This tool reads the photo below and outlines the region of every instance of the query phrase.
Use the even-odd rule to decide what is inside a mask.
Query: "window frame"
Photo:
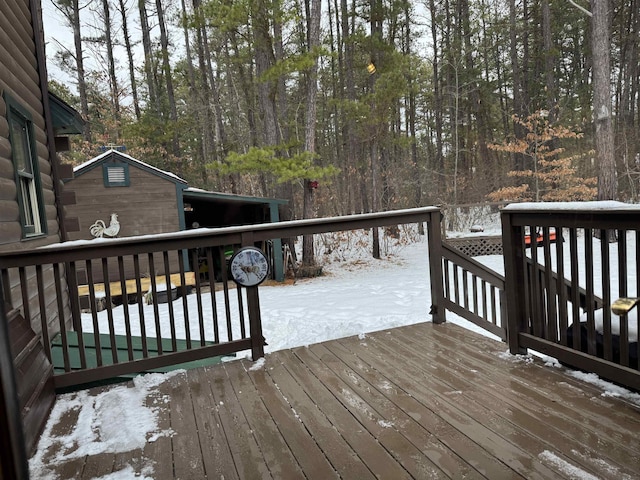
[[[115,187],[126,187],[130,186],[129,168],[129,164],[125,162],[111,161],[103,164],[103,178],[104,186],[108,188]],[[109,168],[123,168],[124,177],[122,181],[118,182],[114,181],[110,181],[109,176]]]
[[[8,137],[11,148],[11,159],[14,169],[14,176],[16,188],[16,198],[19,208],[19,215],[22,231],[22,240],[40,237],[47,235],[47,225],[46,216],[35,136],[33,118],[30,112],[5,92],[4,97],[6,108],[6,116],[9,132]],[[22,144],[22,149],[28,158],[19,159],[17,145]],[[19,164],[21,160],[31,171],[21,170]],[[25,134],[16,139],[16,129]]]

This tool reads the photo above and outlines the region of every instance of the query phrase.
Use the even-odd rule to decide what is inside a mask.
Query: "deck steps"
[[[43,428],[55,399],[55,393],[53,385],[53,368],[46,355],[39,336],[34,332],[28,320],[24,319],[21,313],[17,308],[7,312],[7,316],[13,361],[16,373],[16,383],[19,405],[21,412],[27,453],[31,453],[35,448],[38,437]]]

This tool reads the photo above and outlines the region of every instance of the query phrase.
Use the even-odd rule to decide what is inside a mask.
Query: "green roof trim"
[[[51,112],[53,128],[56,135],[60,136],[64,135],[81,134],[83,133],[85,122],[78,112],[56,95],[50,92],[49,93],[49,101]]]
[[[217,192],[213,192],[190,187],[184,190],[183,194],[185,198],[201,199],[218,200],[230,202],[237,202],[244,203],[284,205],[289,204],[288,200],[282,199],[260,197],[246,196],[241,195]]]

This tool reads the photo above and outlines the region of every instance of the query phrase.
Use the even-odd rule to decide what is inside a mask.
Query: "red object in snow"
[[[526,248],[530,248],[532,243],[531,236],[532,235],[525,235],[524,241],[525,247]],[[557,235],[555,231],[551,231],[553,232],[549,232],[549,243],[553,243],[557,241]],[[544,237],[542,233],[536,233],[536,241],[538,244],[542,244],[544,240]]]

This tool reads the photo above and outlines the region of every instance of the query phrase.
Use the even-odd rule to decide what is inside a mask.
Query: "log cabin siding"
[[[39,0],[0,0],[0,251],[7,252],[31,249],[62,241],[56,199],[56,181],[52,164],[54,160],[52,127],[49,120],[48,99],[44,61],[44,44]],[[54,400],[51,364],[43,351],[41,342],[42,326],[35,268],[28,268],[26,272],[27,289],[20,289],[19,272],[12,268],[3,278],[9,283],[4,285],[5,304],[11,312],[13,337],[11,346],[14,362],[27,453],[32,453],[37,440]],[[34,144],[35,182],[39,197],[42,234],[24,238],[11,145],[8,118],[10,114],[8,102],[27,118],[30,130],[29,135]],[[44,312],[47,333],[52,337],[59,328],[59,315],[53,268],[45,266],[43,270]],[[71,318],[68,298],[63,298],[63,320]],[[30,338],[29,343],[20,342],[26,336]],[[63,277],[62,285],[67,289]]]

